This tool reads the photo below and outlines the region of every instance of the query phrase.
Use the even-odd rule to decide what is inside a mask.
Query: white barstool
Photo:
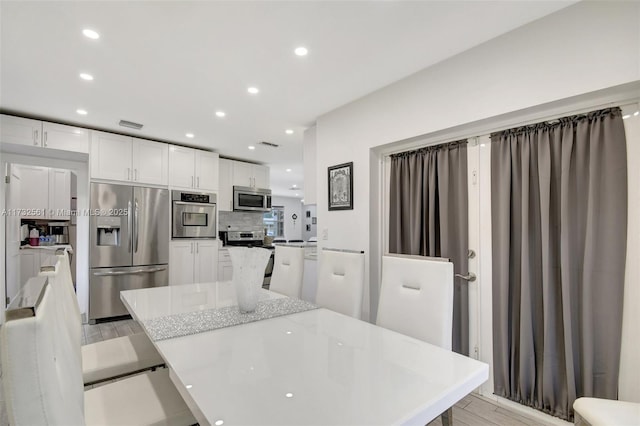
[[[300,247],[284,246],[275,246],[274,262],[271,280],[269,290],[294,298],[300,298],[302,289],[304,265],[304,248]]]
[[[449,350],[452,348],[453,302],[454,287],[453,274],[453,264],[442,258],[428,258],[420,256],[388,255],[382,257],[382,276],[377,318],[377,325]],[[443,426],[453,424],[452,407],[441,415]]]
[[[319,306],[359,319],[361,315],[364,286],[364,269],[365,261],[364,252],[324,248],[320,253],[316,302]]]

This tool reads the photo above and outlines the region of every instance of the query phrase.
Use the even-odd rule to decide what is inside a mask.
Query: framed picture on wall
[[[328,167],[328,210],[353,210],[353,162],[350,162],[334,166]]]

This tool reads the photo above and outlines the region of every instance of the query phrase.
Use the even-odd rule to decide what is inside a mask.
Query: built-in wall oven
[[[271,189],[266,189],[249,187],[235,186],[233,188],[233,211],[250,211],[267,212],[271,210]]]
[[[172,238],[176,239],[185,238],[206,238],[211,239],[217,237],[216,228],[216,194],[210,193],[202,193],[186,192],[178,190],[172,190]]]

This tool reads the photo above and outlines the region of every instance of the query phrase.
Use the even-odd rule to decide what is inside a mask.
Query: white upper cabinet
[[[219,178],[218,174],[219,162],[219,154],[205,151],[196,150],[195,155],[196,184],[196,188],[199,189],[217,191],[219,186],[218,187]]]
[[[29,215],[20,213],[22,218],[68,220],[70,217],[69,212],[71,203],[70,182],[72,173],[68,170],[54,169],[45,167],[22,165],[16,165],[20,179],[20,197],[19,208]]]
[[[249,163],[239,162],[233,162],[233,186],[253,187],[253,165]]]
[[[189,188],[195,188],[195,150],[190,148],[175,146],[169,146],[169,184],[174,187]]]
[[[35,146],[41,146],[42,125],[41,121],[5,115],[0,115],[0,142],[4,143],[24,145]]]
[[[91,153],[90,157],[91,165],[91,178],[121,181],[131,181],[132,177],[132,172],[131,168],[132,160],[132,138],[103,132],[97,132],[93,131],[91,139]]]
[[[233,186],[241,186],[259,188],[269,188],[270,181],[269,176],[269,168],[265,166],[254,164],[237,161],[233,161]]]
[[[70,126],[13,116],[3,115],[0,118],[0,141],[3,143],[47,148],[74,152],[89,153],[89,130],[78,127]]]
[[[91,140],[91,178],[166,186],[168,182],[168,146],[163,143],[102,132],[93,132]]]
[[[164,185],[168,185],[168,144],[141,139],[133,138],[132,148],[133,148],[132,158],[133,180],[136,182],[149,184]]]
[[[233,172],[232,168],[233,164],[233,160],[219,159],[219,187],[217,203],[218,211],[233,211],[233,190],[232,192],[233,184]]]
[[[260,165],[253,165],[254,182],[254,186],[258,188],[270,188],[270,172],[268,167]]]
[[[53,169],[49,169],[49,209],[50,211],[49,218],[61,220],[69,220],[71,215],[69,213],[71,205],[71,185],[70,181],[71,177],[71,173],[69,170]]]
[[[49,201],[49,168],[45,167],[21,165],[15,167],[19,168],[20,181],[20,209],[30,214],[21,214],[22,218],[44,219],[48,217]]]
[[[42,146],[46,148],[83,153],[89,153],[89,130],[78,127],[64,125],[46,122],[42,122],[42,128]]]
[[[218,165],[219,157],[217,153],[182,147],[172,145],[169,149],[169,184],[173,187],[212,191],[218,191]]]

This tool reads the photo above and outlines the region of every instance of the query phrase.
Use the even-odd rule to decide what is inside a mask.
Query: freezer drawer
[[[158,265],[111,268],[94,268],[90,270],[89,291],[89,319],[92,324],[98,319],[127,315],[128,311],[120,300],[120,291],[163,286],[168,286],[168,264]]]

